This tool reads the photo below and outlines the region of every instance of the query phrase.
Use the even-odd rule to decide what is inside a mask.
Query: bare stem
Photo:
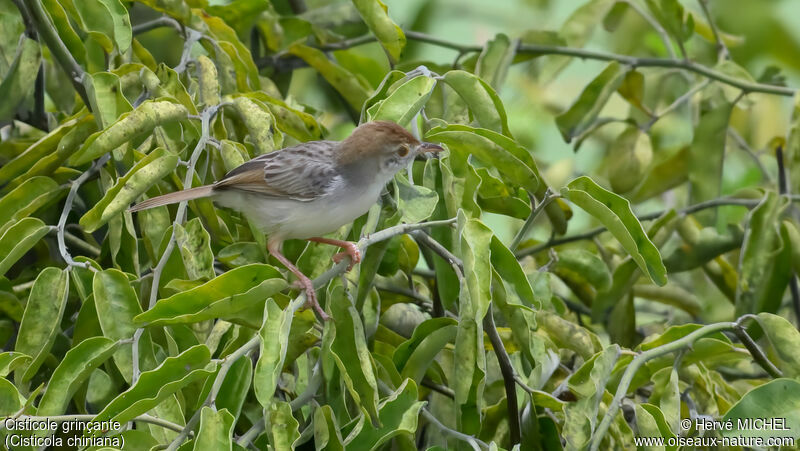
[[[509,247],[511,251],[515,251],[521,242],[528,234],[535,220],[544,208],[554,199],[560,197],[559,195],[554,193],[548,188],[544,197],[535,207],[518,232],[513,239]],[[530,199],[534,199],[532,195]]]
[[[59,252],[62,258],[68,266],[85,268],[92,271],[96,271],[89,262],[80,263],[75,261],[67,250],[65,240],[65,231],[66,223],[79,187],[111,158],[109,153],[95,160],[92,166],[71,183],[70,190],[66,198],[59,221],[56,227],[56,234]]]
[[[496,357],[498,360],[505,387],[509,425],[510,440],[512,446],[520,443],[521,433],[519,411],[516,389],[516,372],[495,325],[491,305],[483,321],[484,328],[489,338]]]

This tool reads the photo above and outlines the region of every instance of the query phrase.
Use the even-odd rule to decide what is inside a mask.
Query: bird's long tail
[[[128,210],[133,211],[138,211],[175,203],[187,200],[191,200],[208,196],[212,194],[213,185],[208,185],[166,194],[145,200],[133,206]]]

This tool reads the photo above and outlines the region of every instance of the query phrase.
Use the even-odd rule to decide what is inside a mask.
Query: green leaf
[[[800,382],[793,379],[782,378],[773,380],[754,388],[748,392],[733,406],[725,414],[722,421],[731,421],[734,425],[731,431],[723,428],[719,432],[726,437],[760,437],[766,439],[781,437],[790,437],[797,439],[800,435]],[[784,420],[782,424],[773,423],[772,427],[765,427],[764,421]]]
[[[73,3],[76,7],[84,27],[89,33],[103,48],[107,53],[111,53],[115,46],[119,53],[124,53],[130,48],[132,37],[132,32],[127,9],[119,0],[82,0]]]
[[[268,298],[264,310],[264,318],[262,326],[259,331],[260,341],[260,351],[253,378],[253,385],[256,397],[263,408],[268,409],[273,403],[273,396],[282,372],[287,351],[289,336],[293,317],[291,308],[281,309],[272,298]]]
[[[378,406],[378,393],[377,382],[373,369],[373,362],[365,340],[364,328],[358,313],[344,294],[342,288],[338,285],[328,297],[334,328],[328,330],[334,334],[331,346],[331,351],[349,392],[355,402],[374,425],[379,425]]]
[[[213,266],[214,258],[210,244],[210,236],[203,226],[199,218],[194,218],[187,222],[185,227],[177,223],[175,229],[176,244],[178,247],[188,275],[191,280],[204,279],[209,280],[214,278],[215,274]]]
[[[130,171],[120,178],[90,210],[80,218],[80,224],[88,232],[94,231],[109,221],[116,215],[126,210],[133,202],[138,197],[166,176],[174,171],[178,163],[178,157],[162,148],[158,148],[141,159]]]
[[[508,69],[514,59],[516,51],[516,43],[512,44],[507,35],[500,33],[487,42],[478,57],[475,67],[475,75],[486,82],[495,89],[499,91],[505,80]],[[509,134],[504,131],[503,134]]]
[[[772,191],[768,191],[762,200],[749,214],[747,221],[748,225],[742,246],[739,264],[739,276],[736,295],[736,314],[755,313],[762,311],[775,312],[781,301],[776,302],[782,295],[788,282],[788,277],[781,277],[782,281],[772,280],[772,276],[777,272],[788,273],[792,261],[780,262],[776,261],[787,256],[789,243],[784,243],[779,233],[780,216],[789,204],[785,198]]]
[[[687,233],[680,232],[686,242],[663,260],[668,272],[679,272],[694,269],[706,264],[721,255],[741,247],[744,235],[743,231],[740,227],[729,224],[726,233],[720,234],[714,227],[707,227],[696,231],[696,235],[691,240],[687,240]]]
[[[184,106],[168,101],[158,101],[146,100],[134,110],[121,116],[118,120],[105,129],[91,135],[76,153],[70,157],[69,164],[74,165],[79,165],[87,163],[122,145],[151,132],[156,126],[187,119],[188,111]]]
[[[6,352],[0,353],[0,378],[4,378],[11,372],[23,365],[29,364],[32,359],[30,356],[17,352]]]
[[[439,199],[437,193],[423,186],[413,185],[402,175],[398,175],[395,179],[397,188],[398,210],[402,213],[401,222],[408,223],[416,223],[421,222],[429,218],[433,212]]]
[[[626,193],[634,189],[644,177],[646,168],[650,165],[652,154],[651,137],[636,127],[631,126],[625,129],[608,147],[607,161],[609,166],[608,178],[612,189],[618,193]]]
[[[0,415],[7,417],[11,416],[17,413],[23,405],[22,402],[24,400],[12,382],[6,379],[0,379]]]
[[[336,422],[336,418],[330,405],[322,405],[314,410],[314,418],[313,422],[314,432],[314,442],[317,450],[343,451],[345,449],[342,436],[338,426]]]
[[[536,192],[539,185],[538,170],[529,152],[510,139],[498,133],[483,129],[477,129],[466,126],[451,125],[446,127],[438,127],[430,131],[426,136],[427,140],[445,144],[451,152],[456,153],[466,161],[467,156],[472,155],[483,163],[496,168],[504,179],[531,192]]]
[[[800,345],[800,333],[789,321],[782,317],[769,313],[758,313],[757,321],[772,346],[775,356],[776,364],[786,377],[800,377],[800,356],[798,356],[797,350]]]
[[[703,112],[694,133],[694,138],[689,149],[688,162],[688,177],[690,185],[691,202],[695,203],[719,197],[721,192],[723,163],[728,125],[733,107],[732,103],[724,103],[716,108]],[[710,213],[699,217],[710,217]]]
[[[581,449],[587,445],[595,427],[598,423],[597,418],[599,406],[605,392],[605,388],[620,352],[620,348],[616,345],[612,345],[596,354],[568,378],[567,383],[570,390],[578,397],[578,401],[568,404],[565,408],[565,422],[563,428],[563,434],[566,438],[568,447],[572,449]]]
[[[407,126],[429,99],[436,83],[436,79],[426,76],[418,76],[405,81],[393,90],[389,96],[370,107],[367,111],[368,120],[389,120],[397,123],[402,126]]]
[[[596,77],[586,86],[571,107],[556,117],[556,123],[565,141],[569,143],[574,138],[580,135],[592,125],[600,112],[614,92],[619,88],[623,81],[627,70],[617,62],[612,62]]]
[[[302,44],[295,44],[289,47],[288,52],[301,58],[318,71],[345,99],[353,108],[360,111],[363,103],[367,100],[369,88],[357,77],[342,67],[330,61],[322,51],[313,48]],[[364,1],[371,2],[377,0],[366,0]]]
[[[419,384],[422,380],[426,371],[433,362],[438,353],[450,342],[455,339],[457,328],[457,322],[450,318],[432,318],[425,321],[416,327],[411,338],[396,348],[392,358],[397,368],[401,373],[401,377],[410,378]]]
[[[287,134],[302,142],[321,139],[322,132],[320,125],[313,116],[307,113],[291,107],[281,100],[272,97],[263,92],[253,92],[244,95],[258,100],[267,106],[275,120],[278,129]]]
[[[45,393],[40,400],[37,411],[37,415],[47,416],[52,415],[60,415],[65,413],[70,400],[83,383],[97,367],[105,362],[116,350],[118,343],[104,337],[91,337],[81,342],[68,351],[52,374]]]
[[[37,76],[41,59],[41,55],[38,42],[23,34],[20,39],[12,64],[1,83],[0,88],[0,121],[13,119],[17,108],[31,93],[34,86],[32,82]]]
[[[279,271],[271,266],[263,264],[252,264],[233,269],[197,287],[158,301],[153,308],[133,318],[139,324],[158,325],[195,322],[217,318],[226,318],[235,314],[285,289],[287,285]]]
[[[566,188],[562,190],[562,195],[586,211],[600,221],[619,242],[630,255],[642,271],[649,275],[652,281],[659,285],[664,285],[667,281],[665,269],[659,251],[647,235],[636,217],[631,211],[629,202],[623,198],[602,188],[586,176],[582,176],[569,183]]]
[[[477,76],[461,70],[451,70],[444,75],[444,81],[455,90],[467,105],[479,124],[484,128],[489,129],[507,136],[511,136],[508,126],[506,112],[501,100],[493,88],[482,79]]]
[[[0,257],[0,275],[4,274],[10,269],[13,264],[21,258],[43,237],[49,232],[50,228],[37,218],[23,218],[7,228],[0,237]]]
[[[113,340],[121,340],[133,338],[136,328],[133,322],[133,317],[142,312],[137,295],[125,274],[115,269],[108,269],[94,273],[93,286],[94,301],[100,326],[104,336]],[[130,383],[132,372],[132,346],[123,346],[115,352],[113,358],[116,365],[125,380]],[[151,344],[146,332],[140,341],[140,355],[146,357],[153,352],[148,348]]]
[[[552,271],[561,278],[567,281],[568,285],[572,283],[587,284],[592,287],[597,291],[607,290],[611,285],[611,275],[607,265],[597,254],[585,250],[577,249],[570,249],[564,251],[558,252],[558,258],[553,267]]]
[[[137,382],[130,388],[116,397],[95,417],[95,421],[105,421],[112,420],[122,422],[130,421],[137,416],[145,413],[190,383],[204,379],[215,373],[206,368],[210,361],[210,350],[204,345],[197,345],[174,357],[168,357],[155,369],[143,372]]]
[[[199,451],[217,449],[231,449],[233,441],[233,428],[235,423],[235,419],[233,415],[225,409],[217,411],[213,407],[204,406],[201,411],[200,415],[200,425],[194,442],[193,449]]]
[[[99,128],[105,128],[116,121],[122,114],[131,111],[132,107],[123,94],[118,75],[108,72],[99,72],[90,75],[85,84],[87,93],[90,101],[92,111],[97,121]]]
[[[379,421],[380,427],[374,427],[366,423],[361,431],[347,442],[347,449],[356,451],[367,450],[375,450],[393,438],[400,435],[412,440],[417,428],[419,411],[426,402],[418,401],[417,388],[416,384],[410,379],[405,379],[401,386],[382,401],[379,407]]]
[[[67,272],[54,267],[48,267],[41,271],[35,280],[25,307],[16,342],[15,351],[32,356],[32,361],[18,369],[16,375],[20,381],[25,382],[33,377],[48,355],[55,341],[60,328],[61,321],[67,301],[68,291]]]
[[[794,223],[787,220],[782,221],[782,234],[788,238],[788,243],[783,244],[790,246],[792,254],[792,263],[795,273],[796,274],[800,274],[800,231]]]
[[[51,179],[46,177],[34,177],[26,181],[4,196],[0,200],[0,230],[3,230],[12,220],[24,218],[48,203],[56,197],[61,190],[57,183]]]
[[[94,125],[91,115],[83,110],[71,118],[63,121],[60,125],[39,139],[22,152],[9,161],[5,162],[0,169],[0,185],[4,185],[19,175],[24,173],[33,167],[42,160],[53,154],[53,149],[60,148],[58,153],[62,153],[62,142],[68,139],[65,137],[77,127],[88,123]]]
[[[379,0],[353,0],[353,3],[364,21],[382,45],[388,54],[390,59],[393,63],[398,61],[406,43],[406,39],[402,29],[391,20],[388,15],[386,5]]]
[[[259,155],[268,153],[276,149],[272,128],[274,121],[272,114],[266,106],[262,102],[241,96],[243,97],[236,97],[233,102],[238,114],[248,131],[251,139]]]
[[[272,448],[277,451],[291,451],[295,449],[295,444],[300,437],[299,426],[298,422],[292,414],[291,406],[286,401],[280,401],[271,404],[267,410],[267,428]]]

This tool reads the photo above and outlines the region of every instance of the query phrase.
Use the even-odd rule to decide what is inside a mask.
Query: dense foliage
[[[4,421],[0,435],[18,439],[119,438],[92,442],[130,449],[290,449],[297,447],[324,449],[633,449],[635,437],[800,436],[800,336],[795,327],[799,306],[800,234],[795,206],[800,190],[800,99],[774,66],[756,78],[731,58],[753,30],[721,30],[713,18],[718,2],[666,0],[591,0],[573,5],[564,23],[515,35],[498,34],[477,47],[402,28],[392,20],[394,9],[376,0],[233,0],[0,0],[0,344],[0,415],[22,420],[107,421],[100,431],[15,431]],[[283,267],[266,253],[265,238],[243,216],[204,199],[133,213],[127,207],[141,199],[212,182],[252,157],[304,141],[344,138],[358,123],[388,119],[447,149],[439,159],[421,159],[397,176],[368,214],[332,235],[359,242],[365,259],[348,273],[347,262],[332,264],[333,246],[290,240],[283,250],[316,284],[331,321],[319,322]],[[695,419],[729,420],[786,417],[787,431],[703,431]],[[537,133],[559,136],[590,164],[563,165],[551,158]],[[573,59],[600,61],[578,84],[559,85]],[[455,50],[455,59],[422,60],[419,45]],[[600,33],[627,41],[613,53],[588,43]],[[539,105],[545,89],[557,89],[560,104]],[[422,7],[415,23],[424,30],[430,7]],[[514,67],[514,86],[501,95]]]

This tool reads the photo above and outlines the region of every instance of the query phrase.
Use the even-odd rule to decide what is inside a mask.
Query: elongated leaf
[[[596,354],[577,371],[571,375],[567,382],[570,389],[578,398],[577,402],[569,404],[565,409],[564,435],[569,446],[579,449],[583,448],[588,442],[597,423],[596,419],[600,402],[605,392],[605,388],[615,363],[619,356],[620,350],[617,345],[613,345]]]
[[[504,33],[499,33],[492,39],[487,42],[478,57],[475,69],[475,75],[481,79],[486,81],[490,86],[499,91],[502,85],[505,80],[508,69],[514,59],[516,51],[516,44],[512,44],[511,40]]]
[[[448,71],[444,76],[444,81],[455,90],[466,103],[480,125],[484,128],[510,136],[505,109],[495,90],[482,79],[468,72],[459,70]]]
[[[292,414],[291,406],[286,401],[280,401],[270,405],[267,411],[267,427],[270,438],[270,443],[275,451],[291,451],[295,449],[294,443],[299,439],[300,435],[298,422]]]
[[[565,141],[569,142],[574,138],[578,136],[590,127],[610,97],[619,87],[624,79],[626,71],[618,62],[612,62],[595,78],[587,85],[569,109],[557,116],[556,123]]]
[[[214,257],[210,245],[210,237],[207,231],[203,227],[199,218],[194,218],[188,222],[185,227],[177,224],[175,229],[176,243],[180,251],[183,262],[190,279],[194,280],[204,278],[209,280],[214,278],[215,274],[213,266]]]
[[[373,427],[366,423],[359,433],[347,442],[347,450],[375,450],[394,437],[401,436],[412,439],[416,431],[419,412],[425,403],[417,400],[417,386],[412,380],[406,379],[400,387],[382,401],[379,407],[379,415],[380,427]]]
[[[20,219],[31,214],[52,200],[57,196],[60,189],[55,181],[46,177],[34,177],[20,185],[0,199],[0,230],[6,227],[9,222],[14,219]]]
[[[787,205],[786,199],[778,196],[775,192],[769,191],[758,205],[750,212],[739,262],[739,278],[736,295],[736,310],[738,314],[764,312],[766,305],[776,306],[775,300],[780,298],[788,282],[788,277],[781,277],[781,281],[771,279],[776,272],[787,272],[791,263],[788,246],[791,243],[783,243],[779,231],[779,217]],[[784,263],[776,264],[777,259],[788,260]],[[775,312],[773,307],[765,311]]]
[[[403,378],[410,378],[417,382],[421,382],[426,371],[436,356],[444,347],[448,343],[454,340],[457,331],[456,322],[449,318],[432,318],[417,326],[411,338],[398,347],[394,352],[393,360]]]
[[[6,352],[0,353],[0,377],[4,378],[12,371],[21,366],[29,363],[33,359],[29,356],[18,352]]]
[[[235,423],[235,419],[231,413],[224,409],[217,411],[210,407],[204,406],[201,411],[200,424],[197,435],[194,441],[193,450],[199,451],[217,449],[231,449],[233,440],[233,428]]]
[[[623,246],[640,268],[644,272],[658,285],[663,285],[667,282],[666,271],[657,248],[648,237],[638,220],[632,212],[628,201],[621,197],[602,188],[589,178],[585,176],[572,180],[562,191],[562,195],[585,210],[601,222]]]
[[[41,54],[38,42],[23,34],[20,39],[12,64],[1,83],[0,88],[0,120],[12,119],[18,106],[32,92],[34,84],[30,81],[35,79],[39,70]]]
[[[147,155],[141,160],[126,174],[118,179],[114,185],[110,188],[99,202],[80,219],[80,224],[86,231],[91,232],[97,229],[109,221],[114,216],[128,208],[133,202],[137,198],[164,177],[174,171],[178,161],[177,155],[171,154],[163,148],[159,148]]]
[[[48,384],[47,389],[38,405],[37,414],[43,416],[64,414],[70,400],[81,385],[97,367],[109,359],[117,347],[117,343],[105,337],[93,337],[84,340],[68,351],[53,373]]]
[[[457,152],[465,160],[468,155],[472,155],[484,163],[497,169],[505,179],[532,192],[536,192],[539,185],[538,169],[532,169],[536,167],[528,152],[510,139],[498,133],[483,129],[475,129],[465,126],[449,126],[445,128],[435,128],[426,135],[427,140],[446,144],[451,152]]]
[[[74,3],[84,26],[92,37],[110,54],[115,46],[120,53],[126,52],[130,46],[132,37],[130,21],[127,10],[119,0],[87,0]]]
[[[232,316],[258,302],[262,302],[268,297],[284,289],[287,285],[281,274],[272,266],[261,264],[252,264],[233,269],[195,288],[178,293],[168,298],[159,300],[153,308],[133,318],[139,324],[153,325],[196,322],[208,319]]]
[[[289,334],[293,317],[291,311],[288,307],[282,311],[271,297],[266,303],[264,313],[264,321],[259,333],[261,339],[259,359],[256,364],[253,380],[254,391],[258,400],[265,409],[272,405],[272,400],[284,363],[288,346]]]
[[[367,100],[368,94],[368,89],[356,76],[340,66],[328,60],[328,59],[322,51],[300,44],[294,44],[287,50],[292,54],[296,55],[305,61],[319,72],[346,100],[354,109],[361,110],[362,104]],[[364,0],[367,2],[373,2],[377,0]]]
[[[402,29],[391,20],[388,15],[386,5],[379,0],[353,0],[353,3],[364,21],[386,50],[392,62],[398,61],[406,43],[406,39]]]
[[[123,94],[118,75],[107,72],[99,72],[91,75],[90,81],[87,85],[87,90],[93,113],[97,120],[99,128],[105,128],[116,121],[121,114],[131,111],[132,107]]]
[[[125,274],[115,269],[108,269],[94,273],[93,288],[94,300],[98,319],[104,336],[113,340],[131,339],[137,327],[133,324],[133,317],[142,312],[137,296]],[[130,382],[132,373],[132,350],[130,346],[123,346],[115,352],[113,358],[116,365],[125,380]],[[140,353],[145,363],[147,358],[152,359],[152,351],[149,336],[145,333],[140,341]],[[141,367],[147,369],[155,363],[151,361]]]
[[[138,137],[151,132],[157,126],[185,119],[188,115],[188,111],[184,106],[168,101],[154,101],[146,100],[134,110],[124,115],[109,127],[90,136],[79,150],[70,158],[69,162],[74,165],[79,165],[89,162],[102,155]]]
[[[786,377],[797,377],[800,373],[800,356],[796,353],[797,346],[800,346],[800,334],[794,326],[784,318],[773,314],[763,312],[758,314],[757,320],[773,348],[774,352],[777,357],[777,365]]]
[[[271,112],[268,109],[262,102],[244,97],[238,97],[234,99],[234,105],[242,121],[247,128],[251,139],[259,155],[273,151],[276,147],[273,134],[271,129],[274,122]]]
[[[24,218],[8,228],[0,237],[0,275],[5,274],[17,260],[18,260],[38,242],[41,238],[47,234],[50,228],[37,218]]]
[[[330,297],[329,305],[335,329],[335,335],[331,345],[331,349],[338,368],[353,399],[374,425],[379,425],[378,406],[378,391],[376,378],[373,369],[373,363],[365,339],[364,328],[358,313],[343,293],[341,287],[337,287]]]
[[[32,356],[32,361],[18,370],[17,375],[22,382],[30,380],[47,357],[59,331],[62,316],[66,305],[68,292],[67,275],[65,271],[52,267],[48,267],[41,272],[35,280],[25,307],[16,342],[15,351]]]
[[[112,420],[122,422],[128,421],[148,411],[189,383],[203,379],[214,373],[213,369],[206,368],[210,360],[210,351],[205,345],[197,345],[174,357],[169,357],[158,367],[150,371],[143,372],[135,385],[119,395],[114,399],[95,417],[95,421],[103,421]]]
[[[694,138],[689,149],[688,174],[690,185],[691,201],[695,203],[719,197],[722,183],[722,169],[728,125],[733,106],[730,102],[703,113],[694,133]],[[704,217],[710,217],[709,213]]]
[[[317,450],[345,450],[344,446],[343,439],[334,414],[330,405],[323,405],[314,410],[314,441]]]
[[[424,76],[418,76],[404,82],[399,86],[385,99],[370,107],[367,111],[369,120],[389,120],[397,123],[403,126],[407,126],[414,117],[421,109],[430,97],[437,80],[430,77]]]

